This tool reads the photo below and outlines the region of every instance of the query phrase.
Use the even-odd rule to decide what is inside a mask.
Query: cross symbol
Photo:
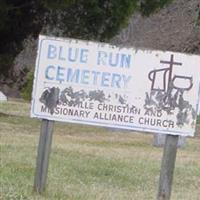
[[[172,53],[170,60],[171,61],[162,61],[161,59],[160,63],[167,64],[169,64],[170,65],[169,70],[168,86],[168,90],[166,91],[169,91],[171,82],[172,80],[172,75],[173,65],[180,65],[178,66],[182,65],[182,63],[176,62],[174,62],[174,56]]]

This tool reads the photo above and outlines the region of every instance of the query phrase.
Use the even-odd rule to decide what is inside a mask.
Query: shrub
[[[30,101],[32,96],[32,91],[33,83],[34,75],[32,71],[30,72],[29,72],[27,76],[27,80],[24,85],[21,91],[21,95],[23,99]]]

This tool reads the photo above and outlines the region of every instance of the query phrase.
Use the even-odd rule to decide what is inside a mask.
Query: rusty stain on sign
[[[110,93],[107,98],[103,91],[104,90],[92,90],[87,93],[83,90],[78,91],[74,91],[72,87],[68,87],[61,91],[60,90],[59,88],[51,87],[53,88],[49,88],[45,89],[40,98],[40,102],[42,103],[49,109],[51,114],[55,113],[54,112],[54,110],[59,104],[63,103],[67,106],[74,106],[78,105],[83,102],[88,100],[91,101],[96,101],[100,103],[107,102],[105,101],[109,102],[111,97]],[[122,95],[116,94],[115,93],[115,98],[117,99],[120,104],[125,104],[126,100],[124,96],[123,98]]]
[[[50,111],[51,114],[55,113],[54,112],[54,107],[55,109],[59,102],[59,96],[60,90],[57,86],[57,88],[55,87],[51,87],[53,88],[49,88],[45,90],[42,94],[40,98],[40,102],[44,104]]]

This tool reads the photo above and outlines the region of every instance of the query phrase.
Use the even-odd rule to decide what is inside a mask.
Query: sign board
[[[98,43],[87,41],[40,36],[38,50],[35,73],[34,86],[32,98],[31,116],[44,119],[95,125],[140,131],[168,134],[187,136],[194,136],[197,111],[197,106],[199,98],[200,70],[200,56],[182,54],[178,53],[129,48],[124,48],[102,43]]]

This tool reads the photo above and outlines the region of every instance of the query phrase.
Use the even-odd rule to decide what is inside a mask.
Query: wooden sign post
[[[159,186],[157,200],[168,200],[170,199],[172,184],[173,179],[173,175],[175,164],[177,150],[178,136],[171,135],[167,135],[166,138],[164,149],[163,157],[162,162],[160,176]]]
[[[45,189],[47,177],[48,168],[49,158],[50,153],[51,149],[52,137],[53,133],[54,121],[51,121],[43,119],[42,121],[40,135],[39,143],[38,148],[37,157],[36,168],[34,184],[34,191],[38,193],[42,193]]]

